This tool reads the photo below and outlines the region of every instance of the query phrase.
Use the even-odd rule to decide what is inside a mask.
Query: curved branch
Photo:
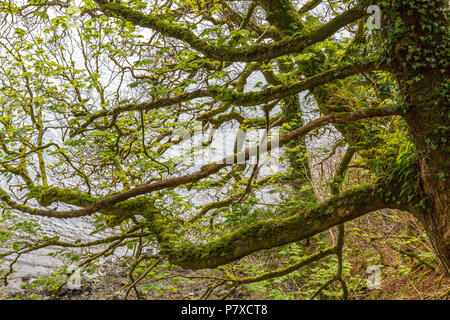
[[[394,203],[387,203],[384,198],[374,191],[373,184],[357,187],[331,199],[315,207],[307,209],[289,217],[271,220],[264,220],[239,229],[234,232],[204,244],[182,243],[178,245],[170,242],[173,237],[163,235],[169,242],[164,244],[163,248],[171,263],[187,269],[199,269],[212,268],[232,262],[262,249],[269,249],[305,239],[332,227],[374,211],[385,208],[406,209],[402,206]],[[166,233],[168,228],[159,228]]]
[[[236,278],[229,274],[230,280],[236,284],[247,284],[266,280],[279,277],[286,275],[303,267],[311,263],[322,259],[332,254],[335,250],[332,246],[318,251],[308,256],[302,257],[299,261],[284,268],[279,269],[274,271],[267,272],[256,276],[243,278]]]
[[[313,10],[315,8],[320,4],[321,4],[322,0],[310,0],[310,1],[303,5],[298,11],[299,14],[303,14],[308,12],[309,11]]]
[[[302,91],[309,90],[323,84],[336,80],[341,79],[363,72],[373,71],[382,68],[378,61],[368,61],[366,62],[351,64],[341,67],[331,69],[296,83],[287,85],[277,85],[261,91],[244,93],[236,92],[226,88],[214,87],[206,89],[201,89],[181,94],[177,96],[159,99],[154,101],[134,104],[130,104],[118,107],[111,110],[100,111],[93,114],[76,130],[69,135],[72,137],[84,130],[97,119],[108,116],[113,116],[108,127],[113,126],[117,118],[121,113],[131,111],[150,110],[165,107],[200,98],[213,98],[226,103],[224,108],[230,104],[245,106],[252,106],[267,103],[275,100],[279,100],[285,97],[294,95]]]
[[[102,12],[106,15],[111,16],[115,16],[141,27],[148,28],[160,33],[165,36],[171,37],[182,41],[188,44],[193,48],[211,58],[221,61],[249,62],[256,61],[264,61],[285,55],[299,52],[308,47],[314,44],[324,40],[335,33],[343,27],[365,16],[366,14],[364,8],[359,6],[351,9],[338,16],[317,29],[305,35],[300,34],[272,44],[257,44],[252,46],[239,48],[221,47],[209,44],[208,42],[196,36],[193,32],[186,28],[175,24],[171,24],[164,20],[154,15],[142,13],[120,4],[103,0],[95,0]]]
[[[148,184],[143,185],[115,194],[93,203],[81,209],[63,211],[32,208],[15,202],[10,197],[4,190],[0,188],[0,200],[14,209],[34,215],[45,216],[59,218],[71,218],[89,215],[134,197],[163,189],[172,188],[189,183],[193,183],[198,181],[218,172],[222,169],[231,165],[229,160],[239,156],[235,154],[226,157],[220,161],[203,167],[198,171],[182,176],[168,178],[164,180]],[[294,130],[279,138],[278,145],[282,146],[295,139],[303,136],[330,123],[335,124],[346,123],[368,118],[398,115],[401,111],[396,108],[389,107],[385,108],[371,108],[359,110],[354,112],[331,114],[314,120],[305,125]],[[276,145],[271,140],[242,151],[243,157],[246,161],[259,150],[270,151]]]

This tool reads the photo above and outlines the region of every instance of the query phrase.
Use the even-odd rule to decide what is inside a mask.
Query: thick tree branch
[[[311,0],[304,5],[298,10],[298,13],[301,14],[307,13],[309,11],[317,7],[322,1],[323,0]]]
[[[222,169],[230,165],[230,157],[234,158],[240,156],[236,154],[224,158],[222,161],[205,166],[200,170],[190,174],[182,176],[168,178],[164,180],[144,185],[127,190],[105,198],[89,205],[84,208],[65,211],[51,210],[32,208],[18,203],[12,200],[4,190],[0,188],[0,199],[14,209],[34,215],[46,216],[60,218],[71,218],[89,215],[134,197],[163,189],[172,188],[189,183],[193,183],[198,181],[218,172]],[[278,146],[282,146],[293,140],[328,124],[337,124],[350,122],[368,118],[397,115],[401,112],[396,108],[387,107],[389,108],[372,108],[360,110],[354,112],[331,114],[314,120],[303,126],[298,128],[279,138]],[[259,148],[268,152],[275,146],[272,141],[262,143],[266,146],[258,145],[242,151],[243,157],[246,161],[250,159],[251,155],[254,155]]]
[[[180,40],[188,44],[193,48],[211,58],[222,61],[238,61],[245,62],[270,60],[274,58],[293,53],[297,53],[310,46],[326,39],[343,27],[353,22],[366,15],[364,8],[360,7],[356,7],[349,10],[338,16],[314,31],[305,35],[296,35],[273,44],[260,44],[239,48],[220,47],[210,44],[206,41],[197,37],[193,32],[186,28],[175,24],[171,24],[166,21],[161,19],[154,15],[142,13],[120,4],[103,0],[96,0],[96,2],[103,13],[110,16],[115,16],[141,27],[149,28],[166,36]]]
[[[251,225],[241,228],[234,232],[204,244],[183,243],[177,245],[169,240],[173,238],[164,233],[161,238],[165,252],[169,257],[170,262],[186,269],[197,269],[212,268],[232,262],[262,249],[269,249],[305,239],[332,227],[374,211],[385,208],[406,208],[395,203],[388,203],[375,190],[383,187],[379,186],[374,189],[374,185],[365,185],[353,189],[332,198],[316,207],[306,209],[290,217],[278,219],[260,221]],[[167,232],[167,228],[158,228]]]
[[[76,130],[71,133],[71,137],[85,129],[97,119],[108,116],[112,117],[109,127],[113,126],[118,116],[124,112],[143,110],[150,110],[170,106],[195,99],[202,98],[212,98],[230,104],[242,106],[252,106],[266,103],[286,97],[294,95],[302,91],[309,90],[318,86],[338,79],[342,79],[362,72],[367,72],[376,70],[382,67],[377,61],[368,61],[366,62],[351,64],[341,67],[331,69],[296,83],[285,85],[279,85],[257,92],[242,93],[223,88],[213,87],[206,89],[201,89],[181,94],[174,97],[164,98],[148,102],[126,105],[110,110],[97,112],[93,114]]]

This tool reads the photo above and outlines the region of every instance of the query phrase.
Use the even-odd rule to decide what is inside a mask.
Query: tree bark
[[[405,102],[405,119],[408,125],[409,134],[417,150],[420,172],[420,178],[424,193],[433,203],[418,216],[422,223],[446,272],[450,275],[450,148],[448,138],[448,132],[450,128],[450,111],[449,106],[450,96],[448,87],[449,65],[448,42],[449,44],[448,23],[446,12],[449,5],[447,0],[433,0],[427,1],[410,0],[398,2],[392,6],[384,8],[384,37],[386,41],[387,57],[390,61],[391,72],[395,75]]]
[[[444,84],[438,75],[429,74],[421,85],[412,92],[407,92],[407,97],[411,104],[411,110],[405,117],[409,127],[410,135],[413,140],[418,152],[421,180],[423,187],[423,191],[433,203],[432,207],[421,214],[420,219],[446,272],[450,275],[450,176],[450,148],[447,141],[436,141],[435,132],[441,128],[450,128],[448,117],[449,110],[448,105],[433,106],[433,101],[437,101],[437,97],[429,93],[436,92],[434,87]]]
[[[395,193],[400,189],[395,186],[382,186],[364,185],[352,189],[330,199],[312,208],[307,208],[289,217],[270,220],[263,220],[241,228],[233,232],[203,244],[195,244],[191,242],[177,242],[177,238],[166,225],[165,221],[156,215],[153,221],[154,231],[158,236],[158,241],[161,245],[162,252],[168,256],[171,263],[187,269],[201,269],[218,267],[244,257],[254,252],[264,249],[269,249],[305,239],[330,228],[377,210],[385,208],[392,208],[402,210],[409,210],[406,204],[387,201],[383,195],[388,191]]]

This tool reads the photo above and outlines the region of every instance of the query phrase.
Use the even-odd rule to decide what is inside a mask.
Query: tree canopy
[[[142,279],[163,262],[186,270],[214,269],[222,275],[211,285],[210,292],[220,285],[238,286],[287,275],[313,262],[336,255],[338,268],[332,280],[341,284],[344,298],[349,294],[342,273],[345,222],[387,208],[408,212],[421,222],[445,273],[450,269],[449,155],[448,132],[450,126],[448,70],[448,0],[361,1],[213,0],[132,1],[84,0],[0,1],[0,161],[2,222],[6,222],[13,214],[28,220],[37,216],[55,219],[79,219],[87,216],[101,239],[71,241],[54,234],[44,234],[31,222],[0,230],[0,258],[17,257],[2,273],[6,282],[18,257],[43,248],[101,248],[88,256],[71,256],[84,269],[121,247],[135,248],[127,261],[130,281],[125,287],[128,295]],[[239,276],[228,267],[253,254],[314,237],[337,226],[337,241],[320,241],[284,267]],[[369,4],[381,8],[381,29],[368,29]],[[242,145],[238,136],[259,132],[268,138]],[[245,162],[226,161],[226,156],[236,159],[241,151]],[[250,145],[265,145],[255,155]],[[222,157],[218,147],[221,143],[228,145]],[[32,236],[16,239],[19,230]],[[269,163],[278,156],[276,171]],[[147,254],[145,248],[156,248],[155,254]],[[180,158],[187,145],[190,153]],[[275,140],[281,150],[276,153]]]

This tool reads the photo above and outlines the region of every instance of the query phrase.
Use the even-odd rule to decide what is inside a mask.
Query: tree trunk
[[[422,191],[431,202],[419,217],[446,272],[450,275],[450,148],[448,140],[450,125],[450,115],[449,104],[450,98],[448,82],[449,70],[449,60],[448,45],[449,41],[447,11],[449,5],[447,0],[406,0],[393,2],[383,8],[383,35],[385,42],[386,56],[390,71],[395,75],[405,102],[405,119],[408,125],[409,134],[416,147],[419,161]]]
[[[414,142],[418,151],[421,181],[423,186],[423,191],[433,203],[432,209],[421,214],[420,219],[446,271],[450,276],[450,170],[450,148],[445,136],[440,130],[449,130],[450,126],[448,115],[449,111],[448,105],[433,106],[433,101],[439,101],[437,97],[433,96],[433,92],[437,92],[435,86],[443,85],[443,81],[439,84],[440,77],[429,75],[428,79],[421,83],[420,89],[408,95],[411,105],[411,109],[405,117],[409,127],[410,135]],[[437,137],[441,138],[438,142]]]

